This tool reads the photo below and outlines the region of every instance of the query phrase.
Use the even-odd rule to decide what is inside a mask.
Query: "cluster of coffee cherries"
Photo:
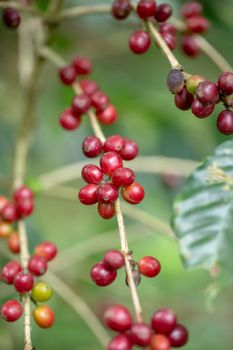
[[[121,269],[125,264],[125,257],[120,251],[112,249],[106,252],[102,260],[94,265],[91,270],[90,274],[92,279],[95,284],[102,287],[110,285],[117,277],[117,270]],[[133,277],[135,285],[138,286],[141,280],[141,275],[151,278],[156,277],[160,273],[161,267],[159,260],[153,257],[149,256],[145,256],[141,258],[138,262],[135,262],[132,257],[132,252],[129,252],[127,258],[129,259]],[[128,286],[128,277],[126,277],[126,283]]]
[[[175,103],[178,108],[183,111],[191,109],[192,113],[199,118],[205,118],[209,116],[213,113],[215,108],[218,103],[222,102],[225,109],[218,115],[217,122],[217,127],[220,132],[226,135],[230,135],[233,134],[233,111],[232,113],[233,105],[233,72],[225,72],[220,75],[217,83],[207,80],[201,76],[196,75],[190,76],[185,82],[183,73],[179,70],[175,69],[169,72],[167,80],[167,85],[170,91],[175,94]]]
[[[27,268],[23,269],[21,265],[16,259],[6,263],[1,272],[1,280],[8,285],[13,285],[15,289],[20,295],[20,300],[23,300],[24,296],[29,293],[31,299],[35,306],[33,313],[33,317],[37,325],[43,328],[48,328],[53,325],[55,318],[53,310],[47,304],[40,304],[48,301],[53,296],[53,291],[49,284],[43,281],[36,281],[35,278],[44,275],[48,267],[48,262],[55,258],[57,251],[57,247],[51,242],[45,241],[35,247],[34,254],[30,257]],[[1,314],[4,320],[8,322],[15,322],[23,315],[23,306],[19,300],[13,299],[5,302],[1,307]]]
[[[2,17],[3,23],[9,28],[10,28],[14,29],[18,27],[21,21],[21,18],[19,12],[15,9],[11,7],[8,7],[3,10]]]
[[[188,340],[188,331],[184,326],[178,323],[176,315],[171,309],[165,308],[157,310],[152,316],[150,324],[142,322],[133,322],[133,319],[128,309],[122,305],[116,304],[107,308],[104,313],[104,324],[110,329],[119,333],[111,341],[108,346],[108,350],[131,350],[135,346],[152,350],[169,350],[172,348],[178,348],[184,346]]]
[[[92,205],[98,203],[98,212],[101,217],[105,219],[111,219],[115,214],[115,203],[119,195],[119,189],[121,189],[121,194],[124,200],[131,204],[138,204],[144,199],[144,189],[139,183],[135,182],[135,174],[131,169],[123,166],[123,160],[129,161],[135,158],[138,154],[138,145],[132,140],[124,138],[119,135],[109,136],[103,144],[97,136],[89,136],[84,139],[82,146],[84,155],[90,158],[100,156],[99,167],[97,165],[91,164],[86,165],[82,170],[82,178],[88,184],[80,189],[78,196],[80,202],[86,205]]]
[[[66,130],[71,131],[76,129],[80,126],[83,116],[90,110],[93,108],[99,121],[104,124],[112,124],[116,121],[118,116],[116,108],[110,102],[109,96],[103,92],[95,81],[84,78],[78,82],[82,92],[72,99],[71,106],[62,113],[59,120],[61,126]],[[87,57],[76,57],[71,64],[63,67],[59,70],[59,76],[64,85],[72,86],[77,82],[77,78],[80,77],[89,75],[92,71],[92,63]]]

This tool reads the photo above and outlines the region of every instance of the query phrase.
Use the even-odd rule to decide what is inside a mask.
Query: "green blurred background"
[[[182,112],[174,108],[173,98],[167,91],[165,82],[169,67],[167,61],[155,46],[144,56],[133,55],[128,49],[128,37],[137,24],[131,19],[122,23],[117,23],[108,15],[95,15],[66,21],[56,30],[53,47],[69,61],[76,55],[88,55],[93,61],[95,66],[93,77],[110,96],[113,103],[117,106],[120,116],[117,125],[103,128],[107,135],[120,133],[139,142],[141,155],[163,155],[197,160],[201,160],[213,151],[217,145],[228,139],[217,132],[215,124],[216,114],[206,120],[199,120],[189,112]],[[137,234],[138,239],[133,241],[131,246],[136,258],[146,255],[153,255],[160,259],[162,264],[162,274],[157,278],[152,280],[144,278],[138,289],[145,314],[145,319],[149,320],[155,309],[166,306],[173,308],[177,311],[180,321],[187,325],[190,331],[190,342],[184,349],[229,350],[233,349],[233,332],[232,287],[224,289],[209,308],[209,294],[211,279],[204,270],[185,271],[182,266],[177,245],[154,230],[143,227],[126,218],[128,234],[131,239]],[[33,177],[66,164],[84,160],[80,147],[84,137],[91,133],[87,118],[78,131],[71,133],[64,132],[58,125],[58,118],[61,111],[68,106],[73,95],[72,90],[61,85],[57,76],[57,71],[52,65],[47,64],[41,77],[42,86],[37,105],[37,126],[28,164],[28,177]],[[61,200],[38,195],[36,202],[36,213],[27,221],[31,247],[42,240],[54,240],[61,251],[95,236],[101,237],[105,232],[116,229],[116,220],[104,221],[97,216],[96,209],[82,206],[76,201]],[[9,176],[11,170],[12,152],[22,104],[18,79],[17,36],[15,32],[5,29],[1,24],[0,29],[1,51],[0,74],[0,170],[1,177]],[[42,330],[33,324],[33,343],[37,350],[92,349],[102,349],[95,337],[80,317],[65,302],[55,295],[51,303],[56,313],[56,325],[48,331]],[[122,281],[124,277],[122,270],[116,282],[107,288],[98,288],[91,283],[89,276],[90,267],[103,256],[103,252],[98,252],[59,272],[60,276],[80,295],[99,316],[105,304],[120,303],[128,306],[133,312],[128,289]],[[233,5],[232,0],[222,0],[220,5],[219,0],[202,1],[205,7],[205,13],[212,23],[212,28],[206,36],[229,61],[233,62]],[[165,187],[159,176],[145,175],[136,176],[143,185],[147,194],[144,201],[140,206],[144,210],[167,222],[171,219],[173,199],[182,187],[172,190]],[[0,350],[22,349],[23,345],[22,321],[12,324],[7,324],[0,320]],[[176,54],[188,72],[201,74],[210,79],[216,80],[219,74],[218,69],[203,55],[194,60],[185,57],[177,47]],[[1,303],[14,295],[11,287],[0,286]],[[100,3],[99,1],[65,1],[66,6]],[[119,241],[117,231],[113,232],[114,247],[119,249]],[[176,15],[182,1],[172,0],[172,4]],[[78,190],[82,185],[81,180],[70,184]],[[47,1],[41,1],[39,5],[45,6]],[[6,260],[2,256],[1,265]],[[5,248],[5,241],[0,243]],[[112,3],[102,0],[101,3]],[[3,194],[6,189],[2,186]]]

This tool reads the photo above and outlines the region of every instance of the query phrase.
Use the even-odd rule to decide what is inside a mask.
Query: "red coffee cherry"
[[[172,347],[181,347],[185,345],[188,341],[188,332],[186,328],[184,326],[180,325],[176,325],[175,327],[169,335],[168,337]]]
[[[181,110],[185,111],[191,108],[192,102],[193,104],[194,96],[190,93],[189,93],[185,87],[180,91],[180,92],[175,95],[175,103],[176,107],[180,109]]]
[[[176,325],[176,316],[174,312],[171,309],[165,308],[158,310],[153,314],[151,321],[151,326],[154,331],[159,334],[169,335],[175,327]]]
[[[34,255],[30,257],[28,264],[28,269],[32,274],[36,276],[40,276],[44,274],[47,270],[47,261],[44,257],[35,255]]]
[[[114,217],[115,215],[115,207],[114,203],[105,203],[99,202],[97,207],[99,215],[104,219],[110,219]]]
[[[91,272],[91,277],[94,283],[99,286],[103,287],[111,284],[115,279],[117,275],[117,271],[108,269],[104,263],[105,262],[99,262],[92,267]]]
[[[184,85],[184,78],[183,74],[180,70],[176,69],[172,69],[169,73],[167,77],[167,86],[170,92],[174,93],[178,93],[183,89]]]
[[[137,143],[129,139],[125,138],[124,141],[123,146],[120,152],[119,152],[122,159],[127,161],[132,160],[137,157],[138,153],[139,153],[139,149]]]
[[[21,294],[23,294],[29,292],[33,287],[33,285],[34,279],[32,274],[28,272],[20,272],[18,273],[17,273],[14,279],[14,286],[17,291]]]
[[[222,93],[226,95],[230,95],[233,94],[233,73],[231,72],[223,72],[225,73],[221,74],[218,80],[218,86]]]
[[[23,218],[29,216],[33,213],[34,207],[34,201],[31,199],[20,199],[22,200],[18,200],[15,205],[17,216],[19,218]]]
[[[134,283],[136,287],[139,286],[139,285],[141,281],[141,275],[139,271],[135,269],[133,270],[132,271],[132,275],[134,282]],[[127,286],[129,286],[128,275],[126,275],[126,277],[125,281]]]
[[[75,82],[76,78],[76,71],[73,65],[67,65],[69,66],[62,67],[59,71],[60,80],[66,85],[71,85]]]
[[[51,242],[47,241],[45,241],[36,246],[34,251],[35,255],[40,256],[44,258],[48,261],[50,261],[54,259],[57,254],[57,248],[55,244]]]
[[[16,321],[22,316],[23,312],[23,308],[21,304],[16,300],[12,299],[14,300],[10,300],[4,303],[1,308],[1,315],[4,319],[5,321],[10,322],[14,322]]]
[[[124,332],[130,329],[132,325],[132,318],[128,309],[122,305],[113,305],[109,307],[108,307],[106,311],[104,313],[104,321],[107,327],[115,331],[120,332]]]
[[[155,334],[157,335],[153,335],[151,339],[150,348],[152,350],[170,350],[170,342],[168,338],[164,335],[160,334]]]
[[[206,82],[201,82],[198,86],[196,92],[196,96],[199,101],[204,104],[214,104],[218,101],[219,97],[219,95],[218,88],[216,84],[210,81],[204,81]]]
[[[201,103],[198,99],[195,99],[192,104],[191,108],[194,115],[199,118],[205,118],[209,116],[213,113],[215,106],[214,104],[205,104]]]
[[[9,237],[7,242],[9,250],[14,254],[18,254],[20,251],[20,246],[19,235],[17,233],[13,232],[14,233],[11,233]]]
[[[92,106],[97,110],[95,111],[103,111],[107,107],[109,103],[109,99],[108,95],[104,93],[101,91],[95,91],[91,97],[91,102]]]
[[[5,8],[3,12],[3,21],[6,26],[10,28],[17,28],[19,25],[21,21],[21,18],[19,13],[16,9],[7,7],[9,8]]]
[[[9,203],[5,205],[5,206],[2,210],[2,211],[1,215],[3,220],[8,222],[11,223],[12,223],[18,219],[15,205],[13,203]]]
[[[92,64],[89,58],[83,57],[78,57],[74,59],[73,64],[74,67],[77,74],[82,75],[86,75],[91,73],[92,71]]]
[[[11,261],[4,266],[2,270],[1,277],[2,281],[3,281],[8,284],[13,284],[15,276],[21,271],[22,271],[22,267],[21,266],[18,262],[14,260],[15,261]]]
[[[132,7],[129,0],[115,0],[112,5],[112,7],[111,12],[113,17],[119,20],[123,20],[127,18],[130,14],[132,10]]]
[[[98,201],[97,197],[97,193],[98,185],[93,184],[89,184],[81,188],[78,194],[78,197],[81,203],[87,205],[92,205],[97,203]]]
[[[36,307],[33,312],[33,317],[37,325],[42,328],[47,328],[51,327],[54,323],[55,319],[55,316],[53,310],[47,305],[40,305]]]
[[[210,26],[210,22],[205,18],[201,16],[196,16],[187,19],[187,26],[189,30],[195,33],[202,33],[206,32],[209,28]]]
[[[113,173],[112,178],[112,182],[116,187],[120,187],[123,186],[123,187],[131,185],[134,181],[135,179],[135,175],[133,171],[129,168],[117,168]]]
[[[98,138],[95,136],[89,136],[85,138],[83,142],[82,147],[83,152],[86,157],[93,158],[99,156],[102,151],[102,143],[99,138]]]
[[[124,199],[126,201],[131,204],[137,204],[141,202],[143,200],[145,193],[143,188],[139,183],[135,182],[130,185],[131,186],[125,187],[123,187],[121,191],[122,196]]]
[[[82,176],[83,180],[87,182],[88,183],[94,184],[98,184],[102,181],[103,177],[103,174],[101,170],[98,166],[91,164],[87,164],[89,165],[84,166],[82,170]]]
[[[121,157],[118,153],[114,152],[108,152],[104,154],[103,154],[100,159],[100,166],[103,173],[109,176],[112,176],[113,172],[117,169],[122,167],[123,166],[123,162]]]
[[[59,121],[60,125],[66,130],[71,131],[76,129],[80,126],[81,122],[81,117],[79,116],[75,116],[71,108],[67,108],[61,115]]]
[[[0,238],[6,238],[10,236],[13,231],[13,229],[11,225],[8,223],[3,221],[1,222],[0,223]]]
[[[164,22],[172,15],[173,11],[173,10],[170,4],[166,3],[161,3],[157,8],[157,10],[154,16],[157,21],[160,22]]]
[[[84,79],[79,82],[82,89],[84,93],[86,93],[90,98],[94,92],[98,90],[99,90],[99,86],[98,85],[95,81],[86,79]]]
[[[182,40],[181,45],[183,52],[190,57],[197,57],[201,52],[201,51],[197,42],[193,36],[189,35],[188,36],[184,36]]]
[[[97,194],[97,199],[99,202],[106,203],[112,203],[116,201],[118,197],[118,188],[112,184],[110,183],[99,184],[96,194]]]
[[[160,273],[161,267],[160,263],[156,258],[149,256],[144,256],[146,257],[141,258],[138,263],[138,268],[141,274],[142,274],[147,277],[151,277],[151,278],[156,276]]]
[[[27,199],[32,200],[34,199],[34,195],[31,189],[26,186],[22,186],[18,188],[14,193],[14,199],[16,202],[19,201]]]
[[[143,323],[134,323],[131,328],[130,331],[130,338],[133,343],[134,344],[139,346],[144,347],[148,346],[150,344],[152,335],[152,331],[150,327],[147,324]]]
[[[125,334],[120,334],[116,336],[111,340],[111,341],[108,346],[107,350],[131,350],[133,345],[132,344],[129,337]]]
[[[154,16],[156,12],[156,4],[155,0],[141,0],[138,2],[137,9],[137,13],[140,18],[145,19]]]
[[[183,17],[185,18],[189,18],[194,16],[198,16],[202,14],[203,8],[202,4],[196,1],[188,1],[182,6],[181,11]]]
[[[119,135],[113,135],[109,137],[108,137],[106,141],[104,142],[103,147],[104,152],[114,151],[115,152],[120,152],[123,147],[124,143],[125,142],[123,137]]]
[[[164,34],[167,33],[175,37],[176,35],[177,30],[176,29],[172,24],[168,23],[163,23],[159,25],[159,30],[160,34]]]
[[[108,268],[111,269],[116,270],[121,268],[125,265],[125,261],[124,256],[119,250],[110,250],[106,252],[104,256],[103,261]]]
[[[80,116],[84,114],[88,111],[91,106],[91,101],[88,95],[84,93],[83,93],[79,95],[78,95],[73,98],[72,105],[72,113],[76,116]]]
[[[167,45],[170,49],[171,51],[175,50],[176,46],[176,38],[175,36],[165,32],[164,32],[160,34],[162,35],[162,36]]]
[[[96,114],[99,121],[104,124],[109,125],[115,123],[118,117],[117,111],[115,107],[111,104],[110,104],[102,111],[97,111],[97,114]]]
[[[130,37],[129,42],[129,46],[132,52],[133,52],[136,54],[142,54],[146,52],[150,47],[151,43],[151,40],[149,35],[147,32],[140,30],[135,30]]]
[[[226,135],[230,135],[233,134],[233,112],[232,112],[228,110],[223,110],[219,115],[217,119],[217,127],[220,132]]]
[[[1,216],[3,208],[9,203],[7,198],[3,196],[0,195],[0,216]]]

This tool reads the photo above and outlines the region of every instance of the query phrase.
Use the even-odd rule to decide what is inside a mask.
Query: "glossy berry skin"
[[[19,201],[26,199],[32,200],[34,199],[34,195],[31,189],[26,186],[22,186],[18,188],[14,193],[14,199],[16,202]]]
[[[37,282],[33,287],[31,291],[31,295],[34,301],[39,302],[45,302],[49,300],[53,295],[53,291],[52,289],[46,282],[40,281],[41,282]]]
[[[115,207],[114,203],[105,203],[99,202],[97,207],[99,215],[104,219],[110,219],[114,217],[115,215]]]
[[[150,48],[151,44],[151,40],[149,35],[147,32],[140,30],[135,30],[137,31],[133,32],[131,36],[130,35],[129,44],[130,50],[136,54],[142,54],[144,53]]]
[[[38,326],[42,328],[49,328],[53,325],[55,320],[55,316],[53,310],[47,305],[40,305],[35,308],[33,312],[33,317]]]
[[[125,334],[120,334],[116,336],[115,336],[108,345],[108,346],[107,350],[131,350],[132,348],[132,344],[129,337]]]
[[[197,17],[192,17],[188,19],[187,20],[187,26],[189,30],[195,33],[203,33],[207,31],[209,29],[210,25],[209,21],[205,18],[201,16],[195,16]]]
[[[23,312],[23,308],[21,304],[16,300],[12,299],[14,300],[10,300],[4,303],[1,308],[1,315],[5,321],[10,322],[14,322],[16,321],[22,316]]]
[[[108,269],[104,263],[105,262],[99,262],[92,267],[91,272],[91,277],[94,283],[99,286],[103,287],[111,284],[115,279],[117,275],[117,271]]]
[[[188,332],[186,328],[184,326],[180,325],[176,325],[175,327],[169,335],[169,337],[168,337],[172,347],[176,347],[175,348],[184,346],[188,341]]]
[[[84,93],[86,93],[90,98],[94,92],[98,90],[99,90],[99,86],[98,85],[95,81],[86,79],[84,79],[80,81],[80,85]]]
[[[190,109],[194,99],[194,96],[188,92],[186,88],[184,87],[180,92],[175,95],[175,103],[176,107],[180,109],[181,110],[185,111],[189,109]]]
[[[61,115],[59,121],[59,122],[62,127],[63,128],[68,131],[72,131],[76,129],[80,126],[81,122],[81,118],[80,116],[78,117],[74,115],[72,110],[71,108],[67,108]]]
[[[99,156],[102,151],[102,143],[99,138],[98,138],[95,136],[89,136],[85,138],[82,145],[82,149],[85,156],[89,158],[93,158]]]
[[[166,308],[164,308],[155,312],[152,317],[151,322],[151,326],[154,331],[158,334],[169,335],[175,327],[176,325],[176,316],[174,312],[170,309]]]
[[[109,137],[108,137],[106,141],[104,142],[103,147],[104,152],[114,151],[119,153],[123,147],[124,143],[124,138],[122,136],[118,135],[113,135]]]
[[[0,221],[0,238],[6,238],[10,236],[13,230],[13,229],[10,223],[2,221],[1,223]]]
[[[57,248],[55,244],[51,242],[47,241],[45,241],[36,246],[34,251],[35,255],[40,256],[46,259],[46,261],[50,261],[54,259],[56,257],[57,253]]]
[[[142,323],[134,323],[131,328],[130,331],[130,338],[133,344],[143,347],[145,347],[149,345],[151,340],[152,335],[152,331],[150,327],[146,324]]]
[[[102,181],[103,177],[103,174],[101,170],[98,166],[91,164],[87,164],[89,165],[84,166],[82,170],[82,176],[83,180],[87,182],[87,183],[98,184]]]
[[[186,87],[188,91],[189,92],[194,95],[195,95],[197,88],[201,82],[203,82],[207,80],[202,76],[196,75],[192,75],[186,82]]]
[[[169,34],[173,36],[177,36],[176,35],[177,30],[176,30],[175,26],[171,25],[173,24],[167,23],[161,23],[159,27],[159,30],[160,34],[168,33]]]
[[[98,201],[97,197],[97,193],[98,185],[93,184],[89,184],[80,189],[78,196],[79,199],[82,204],[88,205],[92,205],[97,203]]]
[[[109,307],[108,307],[104,313],[104,321],[107,327],[111,329],[112,330],[119,332],[124,332],[130,329],[132,325],[132,318],[128,309],[122,305],[113,305]]]
[[[204,104],[210,104],[208,103],[214,104],[218,101],[219,97],[219,95],[218,88],[216,84],[210,81],[204,81],[206,82],[201,82],[198,86],[196,92],[196,96],[199,101]]]
[[[97,111],[97,114],[96,114],[99,121],[103,124],[110,125],[116,122],[117,118],[118,118],[118,114],[116,109],[112,104],[108,104],[108,105],[105,109],[101,111]]]
[[[91,73],[92,71],[92,64],[90,60],[88,58],[84,57],[78,57],[74,59],[73,64],[74,67],[77,74],[80,75],[86,75]]]
[[[225,73],[221,74],[218,80],[218,86],[222,93],[226,95],[230,95],[233,94],[233,73],[231,72],[223,72]]]
[[[155,0],[141,0],[138,2],[137,9],[137,13],[140,18],[145,19],[154,16],[156,12],[156,4]]]
[[[147,277],[151,277],[150,278],[157,276],[160,273],[161,267],[160,263],[156,258],[149,256],[145,256],[139,260],[138,264],[138,268],[141,274],[142,274]]]
[[[194,37],[189,35],[190,36],[184,36],[182,40],[181,45],[183,51],[187,56],[192,57],[197,57],[201,52],[200,48],[199,47],[197,42]]]
[[[223,110],[219,115],[217,119],[217,127],[220,132],[226,135],[230,135],[233,134],[233,112],[232,112],[228,110]]]
[[[195,99],[192,104],[191,108],[194,115],[199,118],[205,118],[209,116],[213,113],[215,106],[214,104],[206,104],[206,105],[202,103],[197,99]]]
[[[203,6],[199,2],[195,1],[188,1],[182,6],[181,11],[183,17],[187,19],[188,18],[196,16],[201,15],[203,10]]]
[[[21,21],[21,18],[19,13],[16,9],[10,8],[5,8],[5,10],[3,12],[3,21],[6,26],[10,28],[17,28],[19,25]]]
[[[171,51],[175,50],[176,46],[176,40],[175,36],[168,33],[162,33],[162,36],[167,45],[170,49]]]
[[[16,254],[18,254],[20,251],[20,247],[19,236],[18,234],[13,232],[14,233],[11,233],[8,239],[7,244],[9,249],[11,253]]]
[[[107,107],[109,103],[109,99],[108,95],[104,93],[101,91],[96,91],[93,95],[92,94],[91,101],[92,106],[97,110],[95,111],[102,111]]]
[[[143,200],[145,193],[143,188],[139,183],[135,182],[130,185],[131,186],[125,187],[123,187],[121,191],[122,196],[124,199],[126,201],[131,204],[137,204],[141,202]]]
[[[110,250],[106,252],[104,256],[103,261],[108,268],[111,269],[116,270],[121,268],[125,265],[125,261],[124,256],[119,250]]]
[[[100,166],[103,173],[109,176],[112,176],[113,172],[117,169],[122,167],[123,166],[123,162],[121,157],[118,153],[114,152],[106,152],[100,159]]]
[[[100,185],[99,184],[97,191],[97,199],[99,202],[106,203],[112,203],[116,201],[118,197],[118,188],[110,183],[105,183]]]
[[[27,293],[28,292],[33,288],[33,284],[34,280],[33,275],[30,273],[18,272],[20,273],[17,273],[14,279],[14,286],[17,291],[21,294]]]
[[[123,186],[123,187],[131,185],[134,181],[135,179],[135,175],[133,171],[129,168],[117,168],[113,173],[112,178],[112,182],[116,187],[120,187]]]
[[[59,71],[60,80],[66,85],[71,85],[75,82],[76,78],[76,71],[73,65],[67,65],[69,66],[62,67]]]
[[[2,281],[3,281],[8,284],[12,284],[14,283],[14,279],[17,274],[18,273],[22,271],[22,268],[20,264],[16,261],[10,261],[4,266],[2,270],[1,277]]]
[[[122,159],[128,161],[132,160],[137,157],[138,153],[139,153],[139,149],[137,143],[133,141],[125,138],[124,141],[123,146],[120,152],[119,152]]]
[[[88,95],[84,93],[81,94],[76,96],[75,96],[72,102],[72,111],[75,116],[80,116],[84,114],[88,111],[91,106],[91,101]]]
[[[184,79],[183,74],[180,70],[176,69],[172,69],[169,73],[167,77],[167,86],[170,92],[174,93],[178,93],[183,89],[184,85]]]
[[[113,17],[119,20],[123,20],[127,18],[130,14],[132,10],[132,7],[129,0],[115,0],[112,5],[112,7],[111,12]]]
[[[18,218],[15,205],[12,203],[8,203],[2,210],[2,211],[1,215],[3,220],[7,222],[12,223],[18,219]]]
[[[154,18],[159,22],[164,22],[172,15],[173,11],[172,7],[167,3],[163,3],[158,6]]]
[[[23,200],[18,200],[15,205],[16,210],[18,219],[19,218],[23,218],[29,216],[33,213],[34,207],[34,201],[30,199],[21,199]]]
[[[170,350],[170,342],[168,338],[164,335],[160,334],[155,334],[157,335],[153,335],[151,339],[150,348],[152,350]]]
[[[47,260],[43,257],[35,255],[34,255],[30,257],[28,264],[28,269],[32,274],[36,276],[40,276],[44,274],[47,270],[48,266],[47,265]]]

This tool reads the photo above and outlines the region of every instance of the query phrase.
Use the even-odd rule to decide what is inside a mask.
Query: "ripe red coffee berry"
[[[123,187],[131,185],[134,182],[135,178],[135,173],[129,168],[118,168],[113,172],[112,179],[112,183],[117,187],[123,186]]]
[[[203,8],[202,4],[196,1],[188,1],[182,6],[181,11],[183,17],[185,18],[189,18],[195,16],[201,15],[203,10]]]
[[[4,266],[2,270],[1,277],[2,281],[3,281],[8,284],[13,284],[15,276],[21,271],[22,271],[22,267],[21,266],[18,262],[14,260],[9,262]]]
[[[33,312],[33,317],[38,326],[42,328],[49,328],[53,325],[55,320],[55,316],[53,310],[47,305],[40,305],[36,307]]]
[[[139,149],[137,143],[129,139],[125,138],[124,141],[123,146],[120,152],[119,152],[122,159],[128,161],[133,159],[136,158],[139,152]]]
[[[175,327],[169,335],[168,337],[172,347],[176,347],[175,348],[184,346],[188,341],[188,332],[187,330],[184,326],[180,325],[176,325]]]
[[[151,277],[150,278],[157,276],[160,273],[161,267],[159,260],[156,259],[156,258],[149,256],[145,256],[139,260],[138,264],[138,268],[141,274],[142,274],[147,277]]]
[[[134,323],[131,328],[130,331],[130,338],[133,344],[143,347],[145,347],[149,345],[151,341],[152,334],[152,330],[151,329],[147,324],[143,323]]]
[[[151,40],[149,35],[147,32],[140,30],[135,30],[130,37],[129,42],[129,46],[132,52],[133,52],[136,54],[142,54],[146,52],[150,47],[151,43]]]
[[[14,193],[14,199],[16,202],[21,200],[28,199],[32,200],[34,199],[34,195],[31,189],[26,186],[22,186],[18,188]]]
[[[132,8],[131,4],[129,0],[115,0],[112,5],[112,7],[111,12],[113,17],[119,20],[123,20],[127,18],[130,14],[132,10]]]
[[[93,93],[99,89],[99,88],[98,84],[94,81],[92,80],[84,79],[80,81],[80,85],[84,93],[85,93],[90,97],[91,97]]]
[[[151,339],[150,348],[152,350],[170,350],[170,342],[168,338],[164,335],[160,334],[155,334],[157,335],[153,335]]]
[[[74,59],[73,64],[74,67],[77,74],[82,75],[86,75],[91,73],[92,69],[92,64],[90,60],[88,58],[84,57],[78,57]]]
[[[19,13],[16,9],[7,7],[9,8],[5,8],[5,10],[3,12],[3,21],[6,26],[10,28],[17,28],[19,25],[21,21],[21,18]]]
[[[81,203],[87,205],[92,205],[97,203],[98,201],[97,197],[97,193],[98,185],[93,184],[89,184],[81,188],[78,194],[78,197]]]
[[[199,101],[204,104],[214,104],[218,101],[219,97],[219,93],[218,88],[216,84],[210,81],[204,81],[199,84],[196,90],[196,96]]]
[[[214,104],[205,104],[201,103],[198,99],[195,99],[192,104],[191,108],[194,115],[199,118],[205,118],[209,116],[213,113],[215,106]]]
[[[219,115],[217,119],[217,127],[220,132],[226,135],[230,135],[233,134],[233,112],[232,112],[228,110],[223,110]]]
[[[175,95],[175,101],[176,107],[180,109],[181,110],[185,111],[189,109],[190,109],[194,99],[194,96],[188,92],[186,88],[184,87],[180,92]]]
[[[103,177],[103,174],[101,170],[98,166],[91,164],[87,164],[89,165],[84,166],[82,170],[82,178],[88,183],[94,184],[98,184],[102,181]]]
[[[120,334],[116,336],[111,340],[111,341],[108,346],[107,350],[131,350],[133,345],[128,335],[124,334]]]
[[[99,202],[106,203],[112,203],[116,201],[118,197],[118,188],[112,184],[110,183],[99,184],[97,191],[97,199]]]
[[[73,65],[67,65],[69,66],[62,67],[59,71],[60,80],[66,85],[71,85],[75,82],[76,78],[76,71]]]
[[[163,31],[162,36],[167,45],[172,51],[175,50],[176,46],[176,38],[175,36],[165,32],[164,33]]]
[[[115,107],[111,104],[108,104],[108,105],[105,109],[101,111],[97,111],[97,114],[96,114],[99,121],[104,124],[109,125],[115,123],[118,117],[117,111]]]
[[[103,261],[108,268],[111,269],[116,270],[122,268],[125,264],[125,260],[123,254],[118,250],[110,250],[106,252],[104,256]]]
[[[133,183],[127,187],[123,187],[121,191],[122,196],[128,203],[133,204],[137,204],[141,202],[143,200],[145,193],[143,188],[139,183],[135,182]]]
[[[160,34],[164,34],[167,33],[173,36],[177,36],[176,35],[177,30],[176,29],[172,24],[168,23],[161,23],[159,27],[159,30]]]
[[[158,310],[153,314],[151,321],[151,326],[154,331],[158,334],[169,335],[175,327],[176,325],[176,316],[174,312],[171,309],[165,308]]]
[[[80,116],[84,114],[88,111],[91,106],[91,101],[88,95],[84,93],[83,93],[79,95],[78,95],[73,98],[72,105],[72,111],[75,116]]]
[[[107,107],[109,103],[109,99],[108,95],[104,93],[101,91],[97,91],[93,93],[91,97],[91,103],[94,108],[98,111],[102,111]]]
[[[157,8],[155,0],[141,0],[138,2],[137,9],[137,13],[140,18],[145,19],[154,16],[156,12],[156,8]]]
[[[47,260],[43,257],[35,255],[34,255],[30,257],[28,264],[28,269],[32,274],[36,276],[40,276],[44,274],[47,270]]]
[[[103,154],[100,159],[100,166],[103,173],[109,176],[112,176],[113,172],[117,169],[122,167],[123,166],[123,162],[121,157],[118,153],[114,152],[108,152],[104,154]]]
[[[71,131],[76,129],[80,126],[81,122],[81,117],[79,116],[75,116],[71,108],[67,108],[61,115],[59,121],[60,125],[66,130]]]
[[[35,255],[40,256],[44,258],[48,261],[50,261],[54,259],[57,254],[57,248],[55,244],[51,242],[47,241],[43,241],[45,242],[42,242],[38,245],[36,246],[34,251]]]
[[[201,51],[197,42],[193,36],[189,35],[188,36],[184,36],[182,40],[181,45],[183,52],[190,57],[197,57],[201,52]]]
[[[230,95],[233,94],[233,73],[231,72],[223,72],[225,73],[221,74],[218,80],[218,86],[222,93],[226,95]]]
[[[158,6],[154,18],[159,22],[164,22],[172,15],[173,11],[173,10],[170,4],[166,3],[163,3]]]
[[[111,284],[115,279],[117,275],[117,271],[108,269],[104,263],[105,262],[99,262],[92,267],[91,272],[91,277],[94,283],[99,286],[103,287]]]
[[[9,203],[5,205],[5,206],[2,210],[2,211],[1,215],[3,220],[7,222],[12,223],[18,219],[18,218],[15,205],[13,203]]]
[[[34,207],[34,201],[31,199],[20,199],[22,200],[18,200],[15,205],[17,216],[19,218],[23,218],[29,216],[33,213]]]
[[[23,294],[29,292],[33,287],[33,285],[34,279],[32,274],[28,272],[20,272],[18,273],[17,273],[14,279],[14,286],[17,291],[21,294]]]
[[[115,152],[120,152],[123,147],[124,143],[124,138],[122,136],[118,135],[113,135],[109,137],[108,137],[106,141],[104,142],[103,147],[104,152],[114,151]]]
[[[121,333],[126,331],[130,329],[132,325],[132,318],[128,309],[122,305],[113,305],[109,307],[108,307],[104,313],[104,321],[107,327],[113,330]]]
[[[83,152],[86,157],[93,158],[99,156],[102,151],[102,143],[98,137],[94,136],[89,136],[85,138],[82,144],[82,148]]]
[[[99,202],[97,207],[99,215],[104,219],[110,219],[114,217],[115,215],[115,207],[114,203],[105,203]]]
[[[189,30],[195,33],[202,33],[206,32],[209,28],[210,26],[210,22],[205,18],[201,16],[196,16],[187,19],[187,26]]]
[[[172,69],[169,73],[167,77],[167,86],[170,92],[174,93],[178,93],[183,89],[184,85],[184,78],[183,74],[180,70],[176,69]]]
[[[4,303],[1,308],[1,315],[4,319],[5,321],[10,322],[14,322],[16,321],[22,316],[23,312],[23,308],[21,304],[16,300],[12,299],[14,300],[10,300]]]
[[[18,234],[13,232],[14,233],[11,233],[9,237],[7,242],[9,250],[14,254],[16,254],[20,252],[20,247],[19,236]]]

